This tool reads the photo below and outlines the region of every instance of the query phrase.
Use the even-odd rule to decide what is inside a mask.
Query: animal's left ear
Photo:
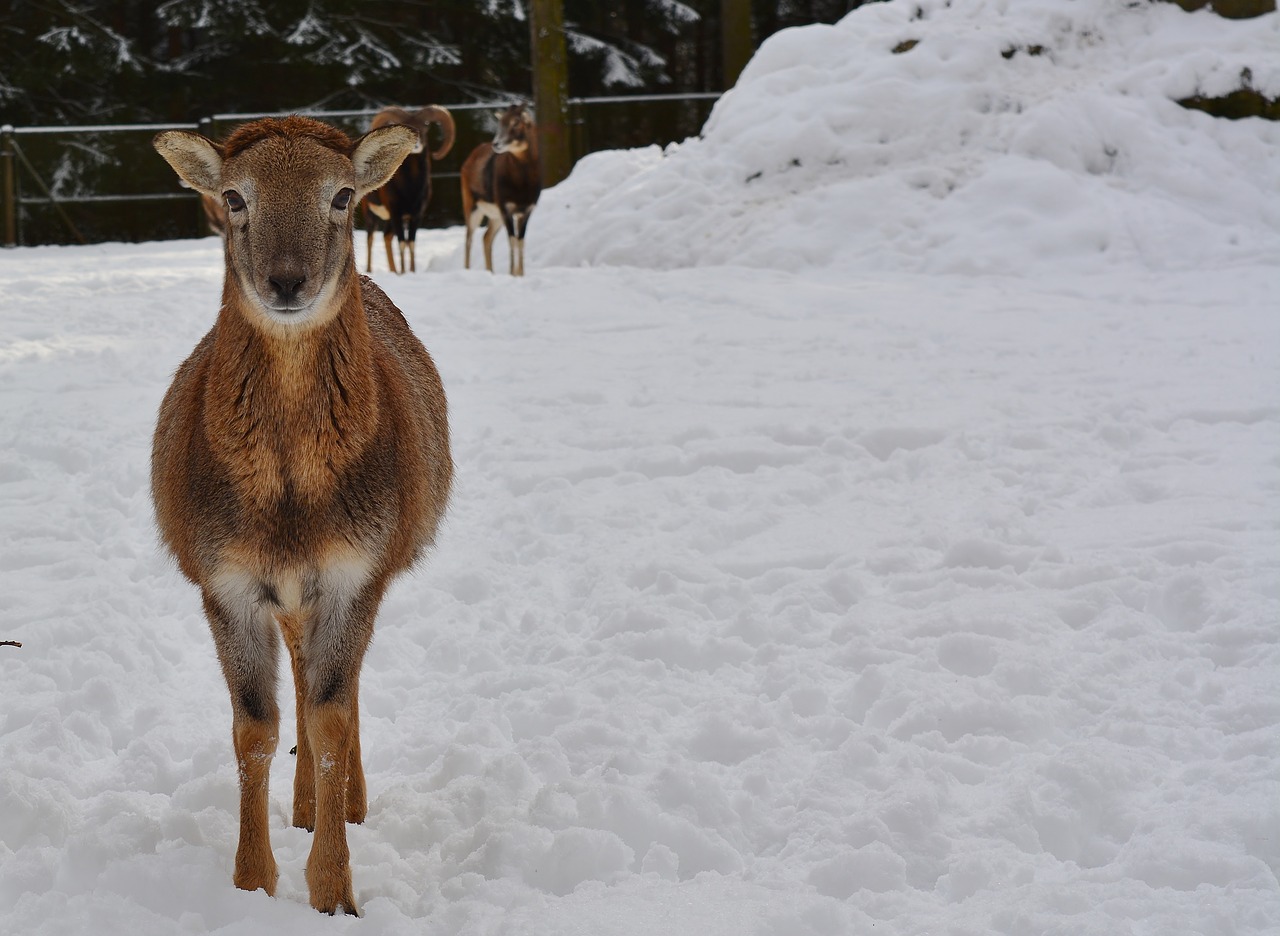
[[[357,199],[379,187],[391,178],[404,159],[419,142],[418,132],[410,127],[402,125],[390,125],[370,131],[356,141],[351,156],[356,175],[356,193]]]

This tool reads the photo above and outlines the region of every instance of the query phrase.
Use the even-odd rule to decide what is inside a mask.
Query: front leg
[[[513,276],[519,275],[517,257],[517,218],[516,214],[517,206],[511,202],[507,202],[502,207],[502,216],[504,225],[508,234],[509,256],[509,273]]]
[[[316,817],[314,841],[306,864],[306,873],[311,905],[319,911],[334,915],[339,909],[348,914],[359,915],[353,892],[349,848],[346,836],[345,772],[351,746],[350,706],[344,701],[312,703],[308,708],[307,723],[313,754],[316,794]]]
[[[351,744],[349,749],[346,770],[345,816],[348,823],[363,824],[368,812],[367,791],[362,765],[360,742],[358,693],[353,693],[351,700]]]
[[[525,237],[530,213],[534,210],[532,204],[520,213],[516,221],[515,236],[519,257],[516,276],[525,276],[524,262],[525,250]]]
[[[279,711],[276,699],[277,641],[267,615],[251,589],[239,587],[241,581],[228,586],[216,593],[205,592],[204,605],[231,697],[233,717],[233,741],[240,787],[240,825],[233,880],[236,887],[247,890],[261,889],[274,896],[278,873],[269,838],[268,793],[270,764],[278,743]]]
[[[493,244],[498,231],[498,223],[490,216],[487,221],[487,225],[484,232],[482,245],[484,252],[486,268],[491,274],[494,271],[493,264]]]
[[[305,720],[314,771],[315,793],[315,834],[306,870],[311,905],[321,912],[358,914],[353,892],[346,829],[347,819],[362,820],[367,807],[359,750],[357,705],[359,670],[372,633],[372,624],[384,585],[380,582],[365,584],[356,591],[349,569],[342,576],[332,575],[322,588],[317,614],[305,635],[304,650],[306,689]]]

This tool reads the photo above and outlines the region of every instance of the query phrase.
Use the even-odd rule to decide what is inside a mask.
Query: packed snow
[[[1232,24],[1164,4],[922,1],[864,6],[837,25],[783,32],[766,43],[698,139],[670,149],[594,155],[545,197],[530,226],[527,278],[461,270],[461,229],[420,234],[418,275],[375,274],[435,356],[449,395],[459,485],[437,548],[385,600],[360,690],[370,816],[348,830],[360,919],[319,917],[308,907],[303,868],[312,836],[291,826],[291,704],[272,771],[272,840],[281,878],[276,898],[232,887],[238,796],[227,696],[196,594],[157,546],[148,491],[149,434],[168,378],[214,319],[223,272],[217,239],[0,252],[0,638],[24,644],[0,649],[0,933],[340,933],[646,936],[849,936],[853,934],[1273,934],[1280,931],[1280,394],[1278,130],[1260,121],[1220,122],[1169,102],[1251,62],[1257,86],[1280,15]]]
[[[546,194],[530,247],[547,263],[632,265],[659,268],[730,263],[800,272],[816,266],[921,272],[1033,273],[1129,262],[1153,270],[1273,262],[1280,251],[1280,124],[1216,120],[1174,102],[1197,94],[1222,95],[1241,85],[1246,68],[1250,87],[1280,98],[1280,15],[1232,22],[1205,10],[1189,15],[1173,4],[1111,0],[917,0],[867,5],[836,24],[788,30],[771,38],[748,64],[737,87],[718,101],[701,138],[677,146],[595,154],[577,164],[571,183]]]

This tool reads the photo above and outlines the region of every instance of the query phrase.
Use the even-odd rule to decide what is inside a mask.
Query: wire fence
[[[224,137],[242,122],[283,114],[218,114],[190,123],[138,124],[49,127],[0,127],[0,242],[3,246],[155,240],[197,236],[208,232],[196,193],[178,186],[175,175],[150,147],[154,133],[171,129],[196,130],[214,139]],[[698,134],[719,93],[667,95],[634,95],[569,99],[573,160],[599,150],[671,143]],[[494,127],[492,113],[510,102],[500,101],[443,105],[454,115],[457,133],[452,151],[432,166],[433,194],[424,225],[445,226],[461,223],[458,168],[474,146],[491,138]],[[356,135],[365,131],[376,109],[303,111]]]

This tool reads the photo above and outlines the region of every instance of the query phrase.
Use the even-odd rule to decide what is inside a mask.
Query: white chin
[[[312,309],[308,309],[285,311],[267,310],[269,319],[278,324],[290,326],[304,325],[313,317]]]
[[[287,326],[298,326],[309,322],[314,316],[316,303],[313,301],[305,305],[297,308],[285,309],[272,308],[264,303],[260,305],[261,310],[268,320],[277,324]]]

